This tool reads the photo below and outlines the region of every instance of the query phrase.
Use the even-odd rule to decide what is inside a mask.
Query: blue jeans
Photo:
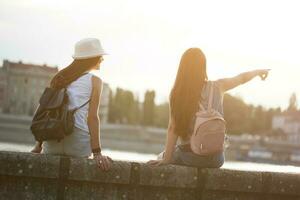
[[[91,154],[90,137],[89,133],[83,130],[76,127],[74,127],[74,129],[73,133],[69,135],[64,137],[64,139],[59,142],[57,141],[51,140],[53,141],[47,141],[43,142],[43,153],[47,154],[62,155],[78,157],[89,157]]]
[[[220,168],[223,164],[225,160],[224,152],[218,153],[213,155],[205,156],[201,156],[194,153],[191,150],[184,148],[180,145],[178,146],[177,146],[173,154],[173,159],[172,164],[189,166],[201,168]]]

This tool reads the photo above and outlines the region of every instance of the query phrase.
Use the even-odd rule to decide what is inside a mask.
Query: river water
[[[226,161],[222,168],[229,169],[237,170],[252,171],[260,171],[277,172],[296,173],[300,173],[300,167],[293,166],[287,165],[279,165],[259,163],[247,162],[230,161]],[[157,158],[156,157],[156,155],[152,154],[146,154],[131,152],[121,151],[117,151],[109,149],[104,149],[102,154],[109,155],[112,159],[117,160],[128,161],[145,162],[149,160]],[[11,151],[24,152],[28,152],[30,151],[32,147],[31,145],[11,143],[4,142],[0,142],[0,151]]]

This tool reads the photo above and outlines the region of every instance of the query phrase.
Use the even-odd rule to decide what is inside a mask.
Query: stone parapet
[[[0,152],[0,199],[70,199],[74,200],[79,199],[107,199],[140,200],[144,199],[175,200],[181,199],[188,200],[246,200],[255,199],[271,200],[300,199],[300,174],[242,171],[223,169],[200,169],[189,167],[170,165],[158,167],[152,167],[143,163],[114,161],[112,168],[107,172],[100,170],[97,166],[94,160],[88,159],[46,155],[38,155],[29,153],[5,152]]]

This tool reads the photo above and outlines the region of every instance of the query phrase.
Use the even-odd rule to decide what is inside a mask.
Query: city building
[[[1,84],[4,95],[2,101],[2,112],[11,114],[26,115],[33,115],[34,112],[38,104],[39,99],[45,88],[49,83],[51,79],[58,70],[58,67],[50,67],[45,65],[41,65],[25,64],[21,62],[11,62],[7,60],[3,60],[3,66],[1,70],[1,75],[3,83]]]
[[[272,120],[272,129],[275,130],[282,130],[286,135],[287,133],[287,139],[292,142],[296,142],[299,143],[300,141],[300,111],[286,111],[279,115],[274,116]]]
[[[7,60],[3,60],[3,65],[0,69],[0,111],[3,113],[21,115],[27,115],[32,116],[34,112],[38,105],[39,99],[42,94],[44,90],[49,84],[51,79],[58,71],[58,67],[51,67],[46,65],[42,65],[26,64],[21,62],[12,62]],[[104,83],[103,86],[100,111],[100,115],[102,123],[106,123],[107,121],[109,98],[109,94],[110,90],[108,84]]]

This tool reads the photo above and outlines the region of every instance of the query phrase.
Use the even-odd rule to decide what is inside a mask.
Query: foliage
[[[124,90],[120,88],[117,88],[114,96],[111,90],[109,100],[109,106],[108,119],[110,123],[115,123],[134,124],[138,124],[140,121],[140,117],[139,102],[137,98],[135,99],[133,94],[132,92],[128,90]]]
[[[155,104],[154,99],[155,101],[155,91],[146,91],[144,98],[143,109],[143,124],[149,126],[150,126],[154,124],[154,120]]]
[[[110,92],[109,110],[108,119],[110,123],[137,124],[135,125],[153,126],[165,128],[168,126],[169,116],[169,105],[167,102],[157,105],[155,103],[155,91],[147,90],[144,95],[144,100],[141,104],[137,96],[136,98],[131,91],[117,88],[115,93]],[[225,93],[224,98],[224,114],[227,124],[228,134],[243,134],[241,133],[259,134],[264,133],[268,134],[272,128],[272,120],[273,116],[282,113],[280,108],[273,108],[267,109],[261,106],[256,106],[247,104],[240,98]],[[290,104],[287,111],[297,109],[297,104],[296,95],[292,94],[290,101]]]
[[[160,105],[155,106],[155,112],[154,125],[158,127],[166,128],[168,126],[169,118],[169,103],[161,103],[163,104],[158,104]]]
[[[261,106],[255,106],[246,104],[241,98],[235,97],[225,93],[224,98],[224,115],[227,122],[227,127],[229,135],[230,134],[253,133],[258,133],[266,131],[271,129],[272,125],[272,120],[273,116],[278,114],[281,112],[280,108],[274,109],[272,108],[267,110]]]

